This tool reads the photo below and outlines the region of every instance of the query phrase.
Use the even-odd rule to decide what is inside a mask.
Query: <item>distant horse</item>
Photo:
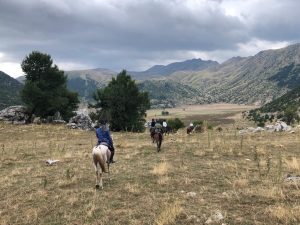
[[[187,129],[187,134],[191,134],[194,130],[194,126],[189,126]]]
[[[95,169],[96,175],[96,189],[100,189],[99,188],[103,189],[102,174],[103,173],[108,173],[109,175],[109,166],[108,159],[110,159],[111,152],[110,151],[106,145],[101,143],[100,145],[94,147],[92,151],[93,161]],[[105,165],[105,164],[107,164],[107,171]]]
[[[163,132],[166,136],[168,133],[168,135],[172,132],[172,128],[169,126],[165,127],[163,127]]]
[[[155,132],[153,136],[153,142],[155,142],[157,146],[157,152],[161,151],[160,150],[163,138],[163,134],[160,132]]]

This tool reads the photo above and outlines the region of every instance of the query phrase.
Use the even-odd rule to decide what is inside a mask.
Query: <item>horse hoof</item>
[[[100,186],[98,184],[95,186],[97,190],[98,188],[99,190]]]

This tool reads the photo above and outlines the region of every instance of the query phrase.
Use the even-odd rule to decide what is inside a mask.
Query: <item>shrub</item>
[[[178,118],[174,118],[176,119],[170,119],[167,121],[168,127],[169,125],[172,130],[177,131],[179,129],[184,127],[184,123]]]

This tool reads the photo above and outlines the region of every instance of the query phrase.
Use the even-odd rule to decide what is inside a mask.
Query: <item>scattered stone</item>
[[[217,210],[206,220],[205,224],[209,224],[213,223],[218,222],[223,219],[224,219],[224,217],[220,211],[218,210]]]
[[[52,165],[60,161],[61,160],[53,160],[50,159],[46,160],[46,162],[48,165]]]
[[[7,108],[6,108],[1,111],[0,112],[0,121],[3,121],[7,123],[18,124],[25,124],[29,118],[29,114],[25,106],[11,106]]]
[[[197,194],[194,192],[189,192],[188,191],[187,196],[192,198],[196,197]]]
[[[57,121],[62,121],[63,119],[59,111],[57,111],[54,115],[52,119],[54,120],[52,121],[59,120]]]
[[[68,124],[67,125],[68,128],[75,129],[90,130],[94,130],[94,127],[92,121],[89,116],[82,113],[80,113],[70,119]]]
[[[33,121],[32,122],[32,123],[40,125],[42,122],[40,117],[34,117]]]
[[[265,129],[261,127],[258,127],[254,129],[253,132],[254,133],[260,132],[265,130]]]
[[[62,120],[53,120],[52,123],[55,124],[66,124],[66,121]]]
[[[198,224],[200,222],[200,218],[195,215],[190,215],[189,217],[188,215],[188,220],[197,222]]]
[[[265,126],[265,129],[269,132],[274,132],[275,130],[275,126],[273,125],[269,125]]]

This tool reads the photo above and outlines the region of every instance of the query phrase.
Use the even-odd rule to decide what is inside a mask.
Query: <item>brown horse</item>
[[[96,189],[100,189],[99,188],[103,189],[102,174],[103,173],[108,173],[109,176],[109,166],[108,159],[110,159],[111,152],[110,151],[106,145],[104,145],[100,144],[100,145],[94,147],[92,151],[93,163],[95,168],[96,176]],[[105,165],[105,164],[107,164],[107,171]]]
[[[163,138],[163,134],[160,132],[155,132],[153,136],[153,142],[155,142],[157,146],[157,152],[161,151],[160,150]]]

